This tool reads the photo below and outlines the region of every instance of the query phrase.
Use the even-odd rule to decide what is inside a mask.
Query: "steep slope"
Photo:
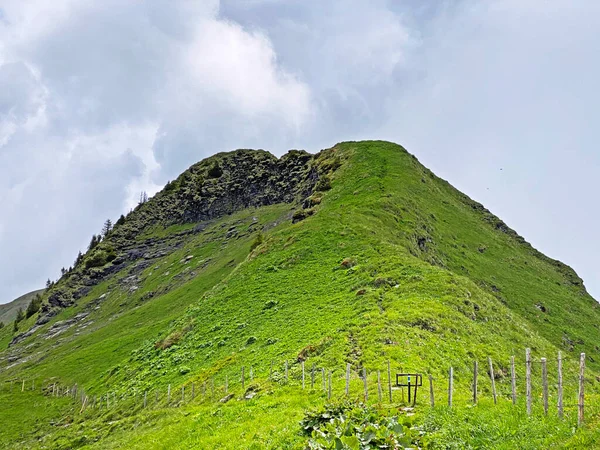
[[[0,322],[6,325],[15,320],[18,310],[22,309],[24,312],[31,301],[37,294],[41,295],[44,291],[44,289],[40,290],[36,290],[23,295],[12,301],[8,303],[4,304],[0,304]]]
[[[78,265],[46,293],[46,302],[39,315],[24,322],[0,360],[1,380],[36,379],[43,385],[79,383],[89,395],[101,395],[109,390],[122,396],[168,388],[238,380],[241,368],[253,367],[256,378],[265,380],[273,369],[281,382],[287,360],[291,376],[299,376],[300,363],[331,369],[338,378],[348,362],[356,373],[366,369],[372,379],[391,360],[394,368],[433,374],[441,378],[450,365],[456,368],[457,385],[466,387],[472,361],[492,356],[498,365],[498,390],[507,395],[508,357],[530,346],[537,356],[551,356],[560,348],[567,356],[566,371],[575,369],[575,354],[586,351],[591,369],[598,369],[599,314],[596,302],[587,294],[581,280],[570,268],[539,253],[495,216],[432,174],[400,146],[382,141],[345,142],[314,156],[296,150],[278,160],[265,152],[244,150],[215,156],[193,166],[154,198],[141,205],[80,260]],[[145,448],[143,443],[168,441],[172,447],[193,445],[244,447],[244,443],[223,441],[234,421],[255,431],[245,438],[276,447],[302,445],[295,426],[308,398],[282,397],[269,386],[258,396],[274,410],[262,413],[240,406],[229,419],[216,424],[204,414],[195,419],[213,433],[182,437],[181,431],[163,432],[156,422],[172,423],[171,412],[148,420],[153,426],[136,426],[132,434],[126,418],[111,438],[105,424],[116,417],[92,417],[73,428],[49,431],[47,425],[37,425],[38,433],[50,433],[50,442],[73,448],[87,444],[105,448]],[[21,428],[0,431],[4,440],[36,446],[26,420]],[[0,340],[7,342],[9,330],[0,330]],[[48,407],[49,414],[61,414]]]

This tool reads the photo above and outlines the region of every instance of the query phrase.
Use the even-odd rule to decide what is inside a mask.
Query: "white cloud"
[[[279,116],[293,127],[297,128],[304,123],[310,112],[309,89],[292,75],[280,69],[277,65],[276,55],[266,35],[256,32],[246,32],[240,25],[230,22],[209,20],[201,23],[191,43],[185,50],[184,72],[189,74],[195,93],[205,96],[206,101],[219,103],[228,102],[227,108],[251,118],[266,114],[275,117]]]
[[[2,302],[37,286],[71,260],[106,217],[115,217],[135,203],[140,190],[153,192],[191,164],[215,152],[242,147],[260,147],[279,153],[291,147],[318,150],[341,140],[384,137],[404,144],[432,169],[484,203],[544,251],[574,265],[597,293],[600,285],[593,282],[597,245],[583,236],[600,226],[600,217],[594,209],[598,167],[596,105],[600,103],[596,82],[600,75],[598,31],[600,4],[585,0],[544,2],[515,0],[440,2],[368,0],[325,2],[313,0],[181,1],[3,0],[0,7],[0,296]]]
[[[210,154],[259,140],[275,126],[270,143],[294,137],[310,118],[311,104],[310,90],[304,83],[281,66],[267,36],[257,31],[250,31],[219,17],[218,2],[170,1],[141,2],[39,1],[26,2],[4,1],[0,7],[0,246],[0,302],[41,285],[46,278],[58,273],[60,266],[68,266],[77,252],[108,216],[114,218],[134,205],[142,189],[154,194],[168,177],[174,176],[191,164]]]

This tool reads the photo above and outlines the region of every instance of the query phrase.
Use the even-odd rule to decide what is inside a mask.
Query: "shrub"
[[[274,300],[270,300],[266,302],[265,303],[263,309],[270,309],[278,305],[278,301]]]
[[[99,250],[92,253],[91,256],[86,259],[85,264],[86,269],[104,266],[108,261],[108,254],[103,250]]]
[[[222,176],[223,172],[221,168],[218,163],[219,162],[215,162],[208,171],[208,177],[211,178],[219,178]]]
[[[251,251],[252,251],[264,242],[264,239],[262,233],[258,233],[251,245],[250,250]]]
[[[329,177],[325,175],[325,176],[321,177],[317,183],[315,187],[316,192],[317,191],[326,191],[331,189],[331,182]]]
[[[307,449],[362,449],[383,448],[394,449],[417,448],[420,440],[420,434],[400,424],[397,416],[388,417],[378,412],[375,408],[362,404],[355,404],[347,401],[342,403],[326,405],[323,409],[308,412],[300,423],[303,429],[304,434],[310,436]]]
[[[305,219],[307,216],[306,212],[303,210],[298,210],[296,211],[295,211],[292,217],[292,222],[295,223]]]
[[[164,339],[155,343],[155,348],[158,349],[164,350],[169,348],[176,344],[180,341],[182,337],[182,333],[179,331],[177,331],[172,333]]]
[[[340,264],[342,268],[348,269],[351,268],[356,265],[356,262],[354,258],[352,258],[346,257],[348,258],[344,258]]]
[[[292,217],[292,222],[295,223],[305,219],[306,218],[313,215],[315,211],[313,210],[315,209],[308,209],[304,210],[299,210],[295,211]]]

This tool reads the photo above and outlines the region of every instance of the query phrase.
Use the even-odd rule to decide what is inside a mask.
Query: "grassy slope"
[[[21,296],[14,300],[8,303],[4,304],[0,304],[0,321],[6,325],[11,325],[11,323],[16,317],[18,309],[21,308],[24,312],[33,298],[39,293],[43,293],[44,289],[33,291]]]
[[[596,304],[573,280],[573,276],[496,226],[459,193],[432,175],[398,146],[381,142],[339,144],[336,151],[348,162],[337,172],[332,191],[325,193],[315,215],[293,225],[288,221],[265,232],[265,242],[249,254],[252,234],[234,242],[223,240],[223,233],[234,220],[249,220],[253,213],[266,222],[284,214],[290,206],[264,208],[224,219],[225,227],[213,227],[174,255],[165,258],[172,276],[185,269],[179,260],[192,251],[196,256],[192,261],[214,258],[203,274],[166,295],[140,303],[141,295],[166,281],[165,271],[148,269],[140,290],[132,297],[101,284],[75,308],[63,312],[68,317],[108,290],[110,299],[95,314],[95,327],[74,337],[74,329],[62,336],[62,346],[43,341],[35,350],[48,355],[41,363],[21,366],[9,372],[7,376],[57,378],[66,383],[77,381],[91,393],[143,391],[196,382],[200,384],[212,377],[220,387],[226,377],[237,380],[241,366],[254,366],[258,377],[264,379],[272,360],[281,374],[284,359],[293,362],[303,350],[309,354],[307,363],[334,369],[334,383],[339,393],[343,368],[348,361],[355,371],[365,366],[372,375],[391,358],[394,367],[430,373],[440,380],[450,364],[456,367],[458,398],[467,399],[471,359],[491,355],[504,375],[510,354],[520,355],[524,346],[531,346],[536,356],[552,356],[556,350],[597,352],[592,345],[598,337]],[[267,383],[256,400],[216,407],[212,404],[198,404],[185,410],[161,409],[117,421],[118,425],[107,426],[115,417],[91,417],[76,427],[54,432],[49,441],[72,447],[99,439],[98,448],[161,448],[196,445],[236,448],[257,439],[263,447],[302,446],[296,425],[306,405],[324,401],[316,392],[310,402],[296,390],[284,391]],[[569,436],[569,425],[555,427],[551,435],[543,425],[537,428],[547,439],[564,440]],[[182,335],[178,343],[163,351],[154,347],[160,333],[163,338]],[[521,426],[516,422],[498,442],[510,442],[511,432]],[[3,430],[6,441],[17,439],[20,431]],[[504,396],[510,385],[501,377],[497,386]],[[566,363],[569,376],[574,373],[576,363],[571,357]],[[445,422],[442,414],[428,420],[436,424]],[[299,364],[291,364],[291,374],[298,376]],[[574,386],[570,382],[567,395],[574,395]],[[241,436],[242,441],[231,441],[232,435]],[[546,314],[534,306],[543,303]],[[435,385],[439,397],[444,386]],[[490,389],[482,382],[483,393]]]

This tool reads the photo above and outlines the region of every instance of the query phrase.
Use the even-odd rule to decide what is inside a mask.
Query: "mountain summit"
[[[449,365],[469,371],[474,359],[499,361],[498,384],[508,375],[508,357],[529,347],[543,356],[562,351],[568,358],[586,352],[591,369],[597,370],[600,314],[596,301],[586,292],[583,282],[571,268],[540,253],[492,213],[426,169],[401,146],[384,141],[344,142],[314,155],[294,149],[279,159],[262,150],[242,150],[217,154],[193,166],[98,237],[70,270],[44,292],[42,306],[35,315],[1,331],[0,380],[35,379],[44,386],[76,383],[91,395],[143,393],[172,386],[202,386],[210,380],[237,380],[242,367],[254,369],[257,379],[272,370],[298,372],[302,365],[356,370],[381,371],[390,359],[393,366],[443,377]],[[243,423],[255,436],[228,443],[224,424],[212,425],[215,434],[180,438],[173,417],[146,417],[173,431],[160,436],[173,447],[189,447],[194,441],[210,447],[245,448],[255,439],[259,448],[292,448],[300,441],[295,427],[307,402],[289,403],[284,412],[269,412],[269,395],[261,390],[264,411],[222,419],[235,429]],[[68,416],[70,406],[63,402],[39,413],[39,430],[49,434],[48,446],[104,448],[146,448],[139,442],[160,438],[149,424],[133,432],[130,420],[117,415],[118,437],[109,435],[106,416],[58,430],[48,424],[53,418]],[[24,442],[35,447],[35,433],[19,429],[0,431],[3,442]],[[456,382],[468,385],[466,376]]]

